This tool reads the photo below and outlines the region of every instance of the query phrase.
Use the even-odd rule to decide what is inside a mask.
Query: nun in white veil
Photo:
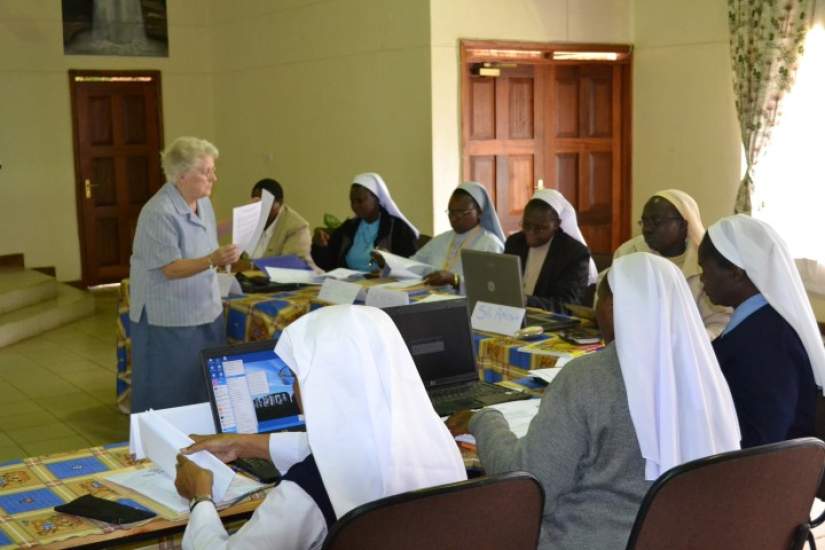
[[[705,231],[698,205],[690,195],[678,189],[666,189],[656,193],[645,203],[640,222],[642,233],[620,245],[614,253],[614,259],[636,252],[647,252],[665,257],[676,265],[682,272],[687,281],[709,336],[712,339],[719,335],[731,317],[729,308],[713,304],[707,297],[700,279],[701,270],[698,264],[698,247]]]
[[[503,252],[505,236],[490,196],[484,186],[477,182],[470,181],[462,184],[456,188],[450,199],[447,212],[452,229],[437,235],[413,255],[412,259],[432,266],[434,271],[424,278],[427,283],[436,286],[448,284],[459,290],[463,273],[461,262],[461,250],[465,249],[499,253]]]
[[[391,319],[382,310],[364,306],[329,306],[306,315],[286,327],[276,346],[276,352],[295,374],[307,432],[222,436],[200,439],[187,453],[207,448],[223,459],[254,455],[270,458],[284,475],[283,481],[270,492],[249,521],[234,535],[228,536],[214,507],[207,499],[195,504],[183,540],[183,548],[262,548],[297,549],[320,548],[332,523],[357,506],[390,495],[466,479],[463,461],[453,438],[435,413],[407,348]],[[192,477],[203,475],[193,463],[183,460],[178,479],[196,472]]]
[[[372,254],[375,249],[379,248],[407,258],[415,252],[419,231],[406,217],[394,201],[382,177],[375,172],[357,174],[351,183],[349,196],[350,206],[355,216],[346,220],[331,233],[327,229],[317,228],[313,237],[311,252],[313,261],[322,269],[330,270],[340,267],[366,272],[373,271]]]
[[[579,304],[584,301],[588,286],[597,280],[597,271],[586,242],[577,224],[575,211],[572,206],[558,191],[551,189],[538,189],[524,208],[520,231],[510,235],[505,243],[505,253],[518,256],[521,260],[523,288],[527,301],[527,305],[553,311],[564,311],[565,304]]]
[[[713,344],[723,372],[728,380],[736,404],[743,436],[743,448],[814,434],[817,394],[825,384],[825,351],[812,308],[795,263],[785,242],[771,225],[743,214],[723,218],[710,227],[699,249],[699,261],[703,270],[702,276],[707,295],[716,303],[735,308],[728,324]]]
[[[636,253],[616,260],[599,288],[598,321],[607,345],[603,350],[572,360],[546,388],[537,414],[524,437],[517,438],[500,412],[492,409],[454,415],[447,422],[453,434],[469,432],[475,436],[481,463],[488,474],[516,470],[529,471],[542,482],[546,494],[540,549],[624,548],[640,504],[652,482],[666,471],[686,462],[739,448],[740,433],[730,391],[717,362],[683,275],[671,262],[651,254]]]

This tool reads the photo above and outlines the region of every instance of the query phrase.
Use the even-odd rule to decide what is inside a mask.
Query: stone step
[[[55,299],[58,293],[58,284],[54,277],[35,271],[16,268],[5,268],[0,270],[0,315],[43,302]]]
[[[83,318],[92,315],[95,311],[95,300],[90,292],[78,289],[62,284],[56,284],[56,297],[43,301],[0,315],[0,348]]]

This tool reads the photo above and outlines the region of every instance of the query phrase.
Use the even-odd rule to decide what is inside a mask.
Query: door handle
[[[544,189],[544,184],[543,179],[538,179],[535,185],[535,191],[539,190]]]
[[[86,178],[84,181],[85,198],[87,199],[91,199],[92,197],[92,188],[99,186],[96,184],[91,184],[90,179]]]

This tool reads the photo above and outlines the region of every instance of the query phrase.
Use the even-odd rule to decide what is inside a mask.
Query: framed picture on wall
[[[168,57],[168,44],[166,0],[62,0],[62,14],[64,55],[103,55]]]

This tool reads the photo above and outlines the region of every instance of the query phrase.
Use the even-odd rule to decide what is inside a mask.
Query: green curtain
[[[813,0],[728,0],[730,41],[735,101],[747,165],[747,170],[738,190],[735,207],[737,213],[751,213],[751,194],[753,190],[753,172],[770,139],[770,134],[780,115],[781,100],[792,86],[803,47],[805,35],[811,25],[813,9]]]

